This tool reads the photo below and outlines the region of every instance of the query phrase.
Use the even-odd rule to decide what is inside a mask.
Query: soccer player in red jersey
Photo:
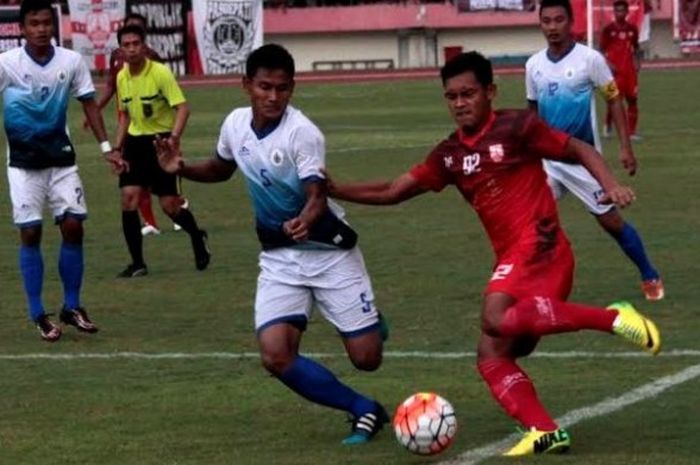
[[[533,351],[540,337],[550,334],[588,329],[617,334],[654,354],[661,350],[660,334],[654,323],[640,314],[628,303],[619,302],[603,308],[566,302],[572,286],[574,259],[570,245],[561,227],[554,199],[542,167],[542,157],[581,163],[600,182],[605,192],[601,200],[625,207],[635,199],[632,190],[619,184],[599,154],[588,144],[547,126],[535,113],[525,110],[492,110],[492,102],[496,94],[491,63],[477,52],[468,52],[450,60],[441,70],[445,100],[458,129],[437,145],[423,162],[391,181],[352,183],[329,182],[329,194],[336,198],[360,203],[382,205],[395,204],[430,191],[439,191],[453,184],[476,211],[491,241],[496,259],[484,296],[481,317],[482,331],[478,345],[477,367],[497,402],[528,431],[505,455],[513,456],[565,451],[570,445],[569,434],[558,426],[540,402],[530,379],[515,360]]]
[[[630,139],[635,140],[641,139],[637,132],[638,114],[638,73],[640,68],[639,53],[639,32],[636,26],[627,21],[629,7],[627,0],[617,0],[613,3],[615,20],[603,28],[600,40],[600,49],[605,56],[614,75],[617,86],[622,96],[627,101],[627,110],[628,126],[630,133]],[[607,137],[610,133],[612,115],[609,110],[606,115],[606,123],[604,133]]]

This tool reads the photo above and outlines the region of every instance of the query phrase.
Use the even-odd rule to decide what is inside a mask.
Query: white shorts
[[[549,160],[544,160],[544,167],[548,177],[548,182],[557,201],[568,192],[570,192],[582,201],[590,213],[599,216],[609,212],[616,207],[612,204],[599,204],[598,201],[604,193],[603,188],[584,166],[577,164],[571,164]]]
[[[48,201],[48,206],[52,213],[56,223],[60,223],[66,215],[83,219],[87,217],[87,209],[84,196],[83,186],[79,176],[77,165],[68,167],[57,167],[33,170],[12,167],[8,167],[8,176],[10,193],[13,209],[13,221],[20,228],[41,224],[44,206]]]
[[[255,302],[255,326],[257,332],[271,325],[281,322],[292,323],[304,329],[315,304],[326,320],[333,324],[343,337],[352,337],[378,328],[378,315],[374,302],[374,296],[370,281],[360,249],[356,247],[350,250],[303,250],[291,248],[283,248],[260,252],[259,261],[260,271]]]

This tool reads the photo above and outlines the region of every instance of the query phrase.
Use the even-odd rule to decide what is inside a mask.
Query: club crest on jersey
[[[279,149],[274,149],[270,154],[270,162],[275,166],[281,166],[284,160],[284,153]]]
[[[503,145],[501,144],[493,144],[495,145],[490,145],[489,148],[490,157],[492,161],[498,163],[502,161],[505,155]]]
[[[59,82],[63,82],[66,80],[67,76],[67,74],[65,70],[61,69],[62,70],[59,70],[57,74],[57,78]]]
[[[567,68],[565,71],[565,76],[567,79],[571,79],[573,78],[575,73],[574,68]]]
[[[450,156],[446,156],[444,157],[444,161],[445,167],[449,169],[453,164],[453,158],[450,154]]]

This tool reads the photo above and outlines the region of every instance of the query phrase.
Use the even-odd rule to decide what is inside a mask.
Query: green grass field
[[[317,407],[299,398],[265,373],[255,355],[252,313],[258,251],[248,199],[241,178],[218,185],[184,184],[198,222],[209,231],[213,260],[207,272],[195,271],[187,236],[170,231],[170,221],[159,215],[165,235],[145,238],[145,252],[151,275],[139,280],[117,280],[114,276],[129,262],[121,231],[117,184],[91,136],[78,128],[82,117],[75,106],[71,122],[91,214],[86,226],[86,269],[83,300],[102,332],[89,337],[68,329],[54,346],[43,342],[27,319],[17,260],[18,235],[13,227],[6,179],[0,182],[0,321],[0,465],[96,464],[171,465],[411,464],[438,463],[508,436],[516,425],[496,406],[474,368],[474,357],[436,358],[439,354],[473,352],[477,341],[480,299],[492,262],[490,247],[475,216],[455,190],[426,195],[397,207],[377,208],[347,205],[349,219],[358,231],[379,304],[393,325],[383,368],[371,374],[357,372],[345,358],[334,330],[320,318],[313,319],[303,345],[304,351],[329,355],[322,361],[353,386],[380,399],[391,409],[415,390],[435,390],[455,405],[460,428],[454,446],[439,457],[421,458],[402,450],[388,430],[367,447],[347,448],[338,444],[348,430],[344,414]],[[574,198],[561,201],[562,218],[578,256],[573,300],[601,305],[620,298],[635,302],[657,321],[663,333],[666,357],[628,356],[636,349],[604,334],[580,333],[546,338],[538,350],[557,357],[530,358],[522,363],[536,382],[542,399],[556,416],[611,399],[700,363],[700,319],[697,314],[700,213],[698,198],[697,117],[690,102],[699,102],[698,71],[644,72],[641,83],[641,132],[646,139],[634,147],[641,164],[637,177],[628,180],[637,190],[639,201],[624,215],[637,226],[667,285],[667,300],[650,305],[643,301],[635,269]],[[403,82],[299,85],[295,101],[327,134],[327,165],[336,178],[352,180],[394,176],[423,158],[431,146],[452,130],[437,80]],[[694,378],[618,411],[578,422],[570,428],[574,443],[569,456],[533,458],[527,463],[604,464],[698,464],[695,441],[700,433],[699,377]],[[192,159],[211,155],[220,123],[232,107],[245,103],[239,87],[186,88],[193,113],[182,145]],[[46,273],[45,304],[58,311],[62,294],[56,268],[59,234],[47,220],[43,246]],[[500,77],[498,107],[521,107],[524,102],[522,77]],[[181,358],[79,358],[83,354],[182,354]],[[615,142],[606,144],[607,157],[619,174]],[[66,355],[62,358],[30,358],[29,354]],[[515,463],[490,457],[484,463]],[[108,112],[108,126],[114,128],[113,113]]]

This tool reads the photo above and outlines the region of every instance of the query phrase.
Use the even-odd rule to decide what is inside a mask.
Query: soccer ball
[[[440,453],[451,445],[457,429],[457,423],[453,407],[449,402],[435,393],[421,392],[411,396],[398,406],[393,421],[394,430],[399,443],[413,453],[424,455],[432,455]]]

